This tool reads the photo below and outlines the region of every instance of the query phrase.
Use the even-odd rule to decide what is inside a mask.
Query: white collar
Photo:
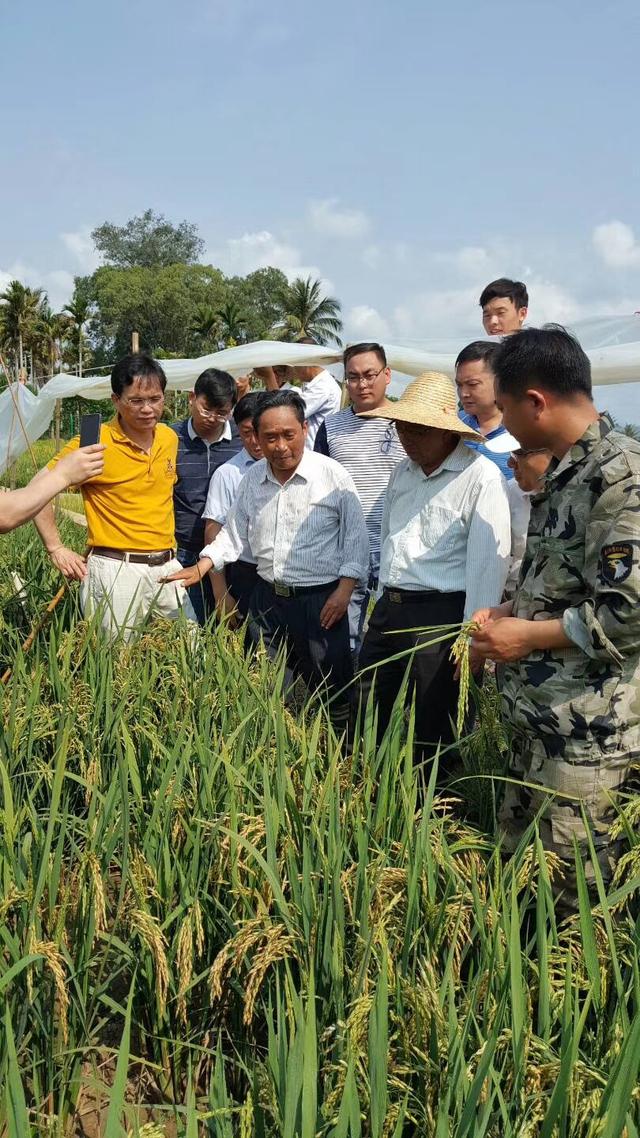
[[[311,474],[310,466],[313,466],[312,453],[306,447],[302,457],[295,471],[291,474],[286,483],[281,483],[276,477],[267,461],[265,461],[265,469],[262,481],[270,480],[280,486],[287,485],[294,477],[300,476],[304,481],[308,481]]]
[[[231,425],[230,420],[226,420],[223,431],[219,439],[212,442],[208,442],[200,437],[193,426],[193,421],[190,416],[187,423],[187,430],[190,438],[193,442],[197,437],[208,447],[212,445],[215,445],[223,440],[227,441],[231,441],[232,437]]]

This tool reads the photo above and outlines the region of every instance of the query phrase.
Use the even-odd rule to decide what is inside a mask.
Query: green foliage
[[[245,277],[233,277],[227,279],[227,289],[229,296],[235,300],[243,314],[247,342],[273,337],[273,329],[284,320],[285,310],[284,298],[288,287],[287,279],[281,270],[269,267],[256,270]]]
[[[334,341],[340,343],[340,336],[343,326],[340,314],[340,302],[335,298],[322,295],[322,281],[309,277],[305,280],[299,277],[283,291],[281,300],[284,311],[284,319],[277,338],[288,340],[309,338],[320,344],[326,344]]]
[[[102,256],[105,263],[121,268],[143,267],[148,268],[165,268],[170,265],[195,263],[204,249],[204,243],[198,234],[197,226],[184,220],[176,225],[167,221],[165,217],[148,209],[142,215],[131,218],[125,225],[119,226],[106,222],[94,229],[91,235],[95,246]]]
[[[259,654],[249,662],[226,627],[193,637],[179,625],[149,627],[131,646],[108,649],[96,628],[79,620],[73,588],[28,656],[15,655],[13,677],[0,691],[0,984],[4,1023],[0,1038],[0,1133],[61,1134],[95,1126],[98,1107],[111,1135],[142,1134],[148,1106],[156,1133],[367,1138],[418,1134],[462,1138],[585,1138],[639,1132],[640,1004],[637,921],[626,905],[639,886],[638,800],[631,801],[618,827],[628,846],[615,887],[593,907],[582,887],[578,914],[561,926],[554,913],[552,882],[558,866],[533,833],[504,861],[492,833],[472,827],[450,790],[444,798],[414,777],[410,729],[398,713],[378,747],[372,708],[365,711],[353,752],[346,753],[316,699],[292,717],[283,700],[283,668]],[[57,582],[27,528],[2,542],[3,559],[54,592]],[[486,747],[501,734],[494,723],[471,746]],[[475,767],[489,770],[489,755]]]
[[[36,471],[42,468],[55,455],[55,444],[53,439],[47,438],[41,438],[31,445],[36,461],[36,469],[30,452],[26,450],[15,462],[12,468],[13,484],[15,488],[24,487],[33,477]],[[9,486],[11,479],[9,471],[5,471],[0,477],[0,485]]]
[[[125,269],[106,266],[97,270],[91,279],[91,296],[95,309],[90,325],[90,334],[99,358],[116,359],[130,350],[132,331],[139,331],[142,350],[154,351],[161,347],[166,352],[186,356],[198,353],[198,340],[193,328],[193,314],[204,305],[219,310],[225,299],[224,279],[220,271],[210,266],[173,264],[166,267],[155,268],[137,267]]]

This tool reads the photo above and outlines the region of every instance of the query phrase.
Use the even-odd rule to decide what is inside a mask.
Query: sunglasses
[[[511,458],[517,460],[524,457],[537,454],[545,454],[549,453],[548,448],[544,448],[534,448],[530,449],[518,448],[511,451],[510,454]]]

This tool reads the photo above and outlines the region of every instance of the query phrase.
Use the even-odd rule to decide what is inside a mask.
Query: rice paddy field
[[[96,629],[80,620],[75,592],[69,591],[26,654],[19,646],[59,586],[31,526],[1,540],[0,663],[13,672],[0,689],[0,1135],[292,1138],[483,1138],[636,1138],[640,1133],[640,985],[638,905],[640,799],[626,803],[615,826],[625,848],[616,879],[607,890],[599,879],[592,902],[578,862],[579,912],[560,922],[553,901],[555,866],[532,829],[513,858],[502,858],[494,826],[506,744],[492,687],[483,696],[480,720],[447,787],[416,777],[411,758],[412,723],[399,708],[377,748],[373,708],[367,710],[350,754],[333,734],[318,700],[288,708],[282,696],[283,670],[263,656],[245,660],[237,635],[222,627],[194,640],[183,627],[154,624],[131,646],[107,650]],[[15,596],[12,571],[25,583],[23,600]],[[80,546],[83,534],[69,523],[67,537]]]

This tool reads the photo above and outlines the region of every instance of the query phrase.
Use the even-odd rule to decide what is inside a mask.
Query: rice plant
[[[27,532],[4,545],[4,560],[39,582],[19,628],[4,609],[4,657],[13,673],[0,692],[0,987],[3,1027],[0,1033],[0,1135],[185,1135],[346,1138],[421,1135],[490,1138],[591,1138],[639,1134],[640,978],[636,897],[640,882],[639,799],[629,800],[615,825],[625,851],[609,892],[600,879],[594,907],[578,862],[579,911],[561,923],[554,908],[553,882],[559,868],[532,828],[513,857],[503,858],[495,833],[494,808],[506,745],[494,691],[486,688],[477,729],[463,746],[464,773],[444,792],[436,791],[437,771],[421,782],[412,762],[413,719],[398,708],[378,745],[375,706],[363,711],[358,736],[349,749],[335,734],[319,699],[291,712],[283,693],[283,665],[259,653],[247,660],[236,635],[223,626],[192,639],[181,625],[150,625],[132,645],[107,649],[96,626],[81,620],[72,588],[26,655],[18,642],[58,584]]]

